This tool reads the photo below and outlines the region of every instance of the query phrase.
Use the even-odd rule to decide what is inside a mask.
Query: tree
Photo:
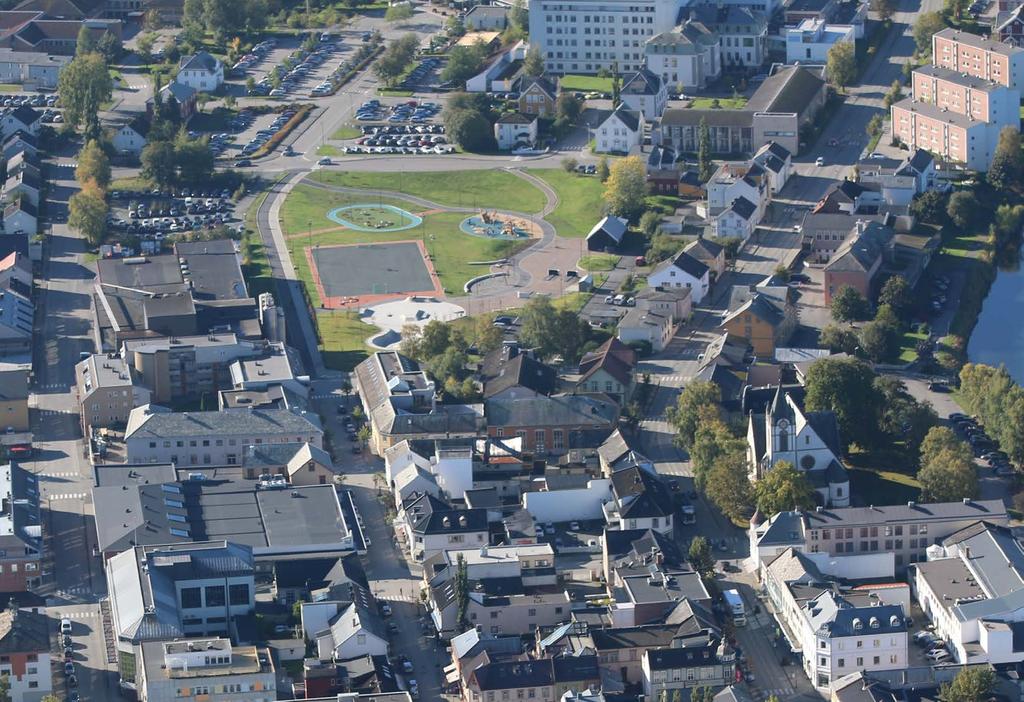
[[[996,686],[997,680],[993,670],[985,666],[966,666],[959,670],[952,682],[941,686],[938,698],[943,702],[988,702]]]
[[[709,476],[716,460],[722,456],[745,451],[745,440],[735,437],[720,415],[720,409],[716,406],[700,407],[697,424],[698,428],[693,441],[693,445],[689,452],[695,483],[700,489],[706,489],[709,482]]]
[[[571,125],[577,123],[580,117],[582,110],[582,103],[581,99],[571,92],[563,91],[558,97],[556,104],[556,119],[566,124]]]
[[[88,182],[82,184],[82,189],[70,197],[69,203],[68,226],[82,234],[92,246],[97,246],[102,242],[106,227],[107,205],[103,193],[95,183]]]
[[[888,109],[894,103],[898,101],[903,97],[902,88],[902,84],[899,79],[894,79],[889,89],[884,98],[884,106]]]
[[[364,424],[357,430],[356,436],[359,443],[364,446],[368,445],[372,437],[372,430],[368,424]]]
[[[142,175],[162,188],[173,182],[176,174],[176,159],[174,146],[171,142],[162,140],[150,140],[141,152],[140,158]]]
[[[926,223],[944,225],[948,218],[946,213],[947,203],[947,196],[937,190],[928,190],[913,200],[909,209],[911,214],[916,218]]]
[[[718,407],[721,402],[721,392],[718,384],[708,381],[694,381],[687,384],[678,396],[676,404],[669,415],[669,419],[676,429],[676,442],[688,451],[693,445],[698,428],[699,414],[700,409],[706,407]]]
[[[91,28],[83,23],[78,32],[76,44],[76,56],[82,56],[88,54],[98,52],[98,45]]]
[[[976,220],[979,206],[977,199],[972,191],[961,190],[951,194],[947,207],[947,214],[952,222],[962,230],[967,231]]]
[[[771,515],[782,511],[810,509],[815,506],[815,493],[804,472],[798,470],[789,461],[778,461],[771,468],[754,486],[754,494],[757,507],[764,514]]]
[[[146,11],[143,17],[143,29],[148,32],[155,32],[163,27],[163,20],[160,11],[155,8]]]
[[[951,450],[942,450],[918,471],[917,477],[921,485],[921,499],[930,502],[948,502],[977,497],[978,491],[978,481],[975,467],[971,461]]]
[[[609,162],[606,156],[602,156],[599,160],[596,169],[595,175],[601,183],[606,183],[610,175],[610,171]]]
[[[475,344],[480,354],[486,354],[502,347],[503,340],[503,332],[501,328],[494,325],[489,318],[485,316],[477,320],[475,334]]]
[[[1024,159],[1021,152],[1021,141],[1019,129],[1011,127],[1004,127],[1000,132],[998,142],[989,171],[987,173],[987,180],[993,187],[999,190],[1009,190],[1019,187],[1024,176]]]
[[[854,42],[842,42],[834,44],[827,54],[826,71],[831,83],[842,91],[847,86],[856,78],[857,70]]]
[[[866,132],[869,137],[873,138],[881,135],[884,129],[884,125],[882,117],[880,114],[874,114],[870,119],[866,126]]]
[[[893,355],[897,349],[899,329],[894,327],[886,321],[874,320],[862,326],[857,336],[861,347],[865,354],[874,362],[880,362]]]
[[[469,585],[466,560],[460,552],[457,556],[457,565],[455,577],[454,590],[455,598],[457,605],[457,621],[463,626],[468,626],[468,622],[466,617],[469,600]]]
[[[634,219],[643,209],[647,193],[646,168],[643,159],[638,156],[631,156],[617,160],[611,167],[609,177],[605,184],[603,199],[610,213],[630,219]]]
[[[567,310],[557,310],[548,297],[533,297],[524,307],[520,315],[521,325],[520,338],[526,346],[537,349],[540,355],[545,357],[560,354],[567,361],[574,361],[578,358],[586,337],[586,323],[576,314]]]
[[[830,324],[823,328],[819,335],[818,345],[835,353],[841,352],[849,354],[853,354],[858,344],[857,335],[850,329],[834,324]]]
[[[879,397],[882,410],[879,422],[879,428],[895,441],[902,439],[910,453],[918,452],[929,431],[937,424],[939,418],[929,402],[919,402],[908,393],[905,384],[897,378],[890,376],[878,376],[874,382],[874,387]]]
[[[384,17],[385,21],[393,23],[407,20],[412,18],[414,14],[411,4],[405,3],[398,4],[389,6],[385,13]]]
[[[652,237],[657,233],[661,220],[661,214],[652,210],[648,210],[640,217],[639,226],[642,233],[647,237]]]
[[[932,36],[943,30],[946,26],[945,20],[940,12],[937,11],[933,12],[927,12],[919,14],[913,26],[913,36],[916,48],[918,54],[925,57],[931,54]]]
[[[439,75],[443,81],[455,83],[461,85],[467,80],[478,73],[486,57],[486,49],[481,41],[469,46],[456,45],[449,52],[449,60]]]
[[[570,157],[566,157],[561,160],[560,163],[564,171],[568,173],[575,173],[578,165],[578,161],[574,158]]]
[[[807,372],[806,383],[805,407],[807,411],[835,411],[842,440],[848,444],[852,442],[864,447],[872,447],[877,441],[880,399],[873,383],[876,374],[865,362],[853,358],[823,358],[814,362]]]
[[[934,426],[927,433],[920,445],[920,462],[922,466],[933,462],[939,455],[944,453],[951,454],[961,460],[968,462],[972,461],[972,452],[969,446],[958,438],[952,430],[943,426]]]
[[[712,552],[710,544],[707,539],[703,536],[698,535],[691,541],[688,552],[688,561],[696,572],[704,577],[712,577],[714,573],[715,561]]]
[[[879,304],[888,305],[898,316],[902,317],[906,315],[909,310],[912,303],[910,287],[905,277],[901,275],[897,274],[887,279],[882,287],[878,297]]]
[[[705,492],[726,516],[735,522],[742,520],[749,511],[752,502],[745,445],[740,450],[730,451],[715,459],[709,472]]]
[[[859,291],[850,286],[844,285],[839,290],[832,298],[830,309],[833,318],[838,321],[843,322],[862,320],[868,316],[869,310],[869,303]]]
[[[99,53],[109,62],[112,63],[118,59],[123,49],[120,39],[111,32],[107,31],[100,37],[97,48]]]
[[[155,43],[156,35],[150,32],[147,32],[139,37],[136,43],[136,52],[143,63],[149,63],[152,59],[152,50]]]
[[[698,135],[698,177],[701,182],[707,182],[711,177],[713,173],[713,168],[710,156],[710,141],[709,132],[706,119],[702,117],[699,124]]]
[[[545,69],[543,56],[538,46],[534,45],[528,50],[524,60],[523,67],[524,74],[529,77],[540,77],[544,72]]]
[[[99,188],[105,191],[108,187],[111,180],[111,171],[109,159],[97,141],[91,138],[78,153],[78,164],[75,171],[76,179],[81,183],[88,181],[96,183]]]
[[[96,134],[98,130],[98,111],[101,104],[111,99],[112,91],[112,83],[105,59],[97,53],[88,53],[74,58],[60,73],[58,79],[58,90],[64,110],[64,122],[74,128],[84,124],[87,133]]]
[[[875,11],[881,21],[888,21],[894,13],[895,7],[892,0],[872,0],[871,5],[871,9]]]
[[[491,150],[494,146],[494,138],[491,124],[480,111],[463,109],[453,110],[449,107],[444,116],[444,124],[448,137],[467,151],[473,152]]]

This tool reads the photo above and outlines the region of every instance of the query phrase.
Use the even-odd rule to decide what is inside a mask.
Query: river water
[[[1024,386],[1024,272],[1019,265],[1000,269],[984,303],[976,325],[968,343],[968,359],[974,363],[981,363],[997,367],[1003,364],[1015,382]]]

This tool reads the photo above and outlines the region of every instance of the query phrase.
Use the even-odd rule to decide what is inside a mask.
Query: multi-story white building
[[[672,91],[680,85],[683,89],[702,88],[720,77],[722,68],[720,39],[717,34],[699,22],[687,22],[669,31],[655,35],[645,45],[647,69],[660,76]]]
[[[802,20],[799,25],[786,29],[786,63],[808,62],[817,63],[826,63],[829,50],[841,43],[855,43],[855,28],[851,25],[828,24],[820,18]]]
[[[794,650],[800,652],[804,671],[813,685],[826,696],[830,693],[834,681],[854,671],[902,669],[908,665],[907,628],[903,603],[899,595],[875,593],[871,588],[838,589],[808,556],[790,548],[762,569],[763,580],[779,624]],[[877,588],[884,593],[885,585]]]
[[[546,68],[552,72],[594,74],[601,70],[617,70],[621,73],[637,71],[645,66],[645,44],[653,36],[669,31],[675,26],[682,3],[678,0],[634,0],[630,2],[605,2],[601,0],[534,0],[529,5],[529,29],[531,46],[538,48],[544,57]]]
[[[233,646],[228,638],[215,638],[144,642],[140,647],[138,674],[138,690],[140,702],[194,702],[200,700],[212,702],[271,702],[277,699],[275,671],[269,649],[252,646]]]

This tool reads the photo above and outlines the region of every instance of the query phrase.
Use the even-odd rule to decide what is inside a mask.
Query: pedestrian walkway
[[[76,471],[61,471],[63,472],[47,473],[46,472],[37,474],[38,477],[47,478],[77,478],[82,476]]]
[[[50,384],[38,386],[38,389],[43,390],[61,390],[66,391],[69,389],[69,385],[62,383],[52,383]]]

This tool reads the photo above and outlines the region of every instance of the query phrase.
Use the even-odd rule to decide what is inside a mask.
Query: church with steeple
[[[804,387],[779,385],[775,387],[745,388],[743,402],[748,419],[747,438],[752,481],[760,480],[778,461],[787,461],[806,474],[823,506],[844,507],[850,505],[850,492],[848,471],[839,458],[841,448],[838,423],[833,411],[805,412],[803,408]]]

